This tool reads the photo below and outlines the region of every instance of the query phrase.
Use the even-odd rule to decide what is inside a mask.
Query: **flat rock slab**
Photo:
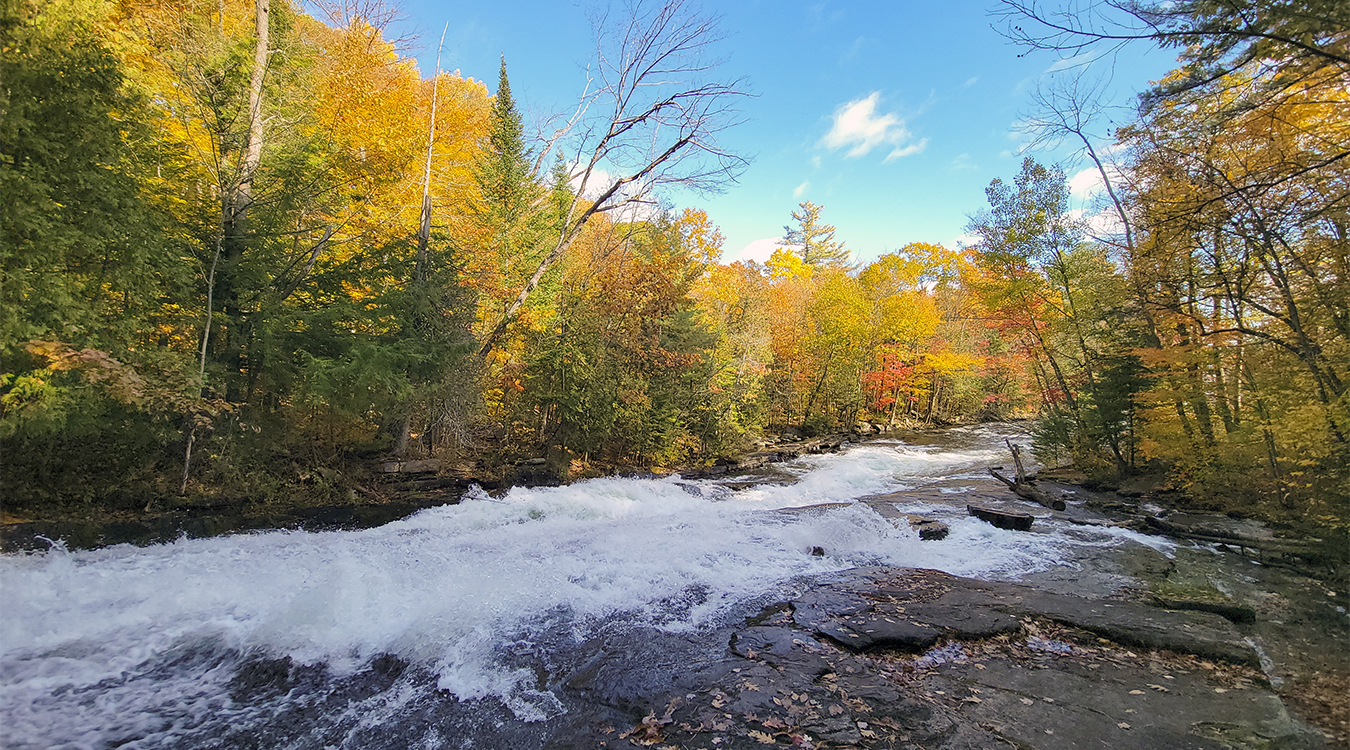
[[[1167,610],[1133,602],[1096,600],[1045,592],[1015,584],[985,582],[959,578],[936,571],[913,571],[898,577],[872,571],[861,575],[891,593],[907,593],[914,602],[905,606],[875,602],[870,610],[875,618],[901,615],[914,624],[935,629],[950,638],[984,638],[1017,629],[1020,618],[1039,617],[1090,631],[1127,646],[1172,651],[1243,664],[1259,665],[1258,656],[1230,620],[1209,612]],[[838,619],[857,614],[858,610],[829,612],[828,602],[845,600],[849,595],[837,585],[811,593],[813,619],[819,622],[821,609]]]
[[[1216,687],[1204,672],[1153,671],[1148,668],[1051,656],[1056,663],[1050,668],[1034,668],[1001,658],[947,665],[922,683],[925,696],[952,696],[963,719],[996,727],[998,733],[1024,746],[1050,749],[1102,747],[1214,749],[1240,747],[1319,747],[1318,739],[1289,717],[1277,695],[1253,687],[1237,688]]]
[[[1211,613],[1170,611],[1139,604],[1043,593],[1022,585],[973,581],[934,571],[873,567],[827,576],[797,598],[774,606],[730,635],[726,663],[703,673],[722,676],[695,686],[691,681],[651,701],[645,719],[604,739],[606,748],[671,747],[734,748],[796,747],[1065,750],[1073,748],[1133,748],[1187,750],[1324,747],[1320,734],[1291,718],[1277,695],[1264,688],[1252,652],[1233,623]]]

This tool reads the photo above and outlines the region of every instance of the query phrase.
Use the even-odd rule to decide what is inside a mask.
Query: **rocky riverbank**
[[[874,568],[856,569],[822,581],[798,597],[775,605],[730,634],[726,656],[702,667],[703,675],[653,699],[648,715],[617,732],[608,747],[656,746],[755,748],[774,745],[795,747],[1014,748],[1315,748],[1326,744],[1323,734],[1290,715],[1260,668],[1261,658],[1235,624],[1214,614],[1160,609],[1134,602],[1093,600],[1044,592],[1028,586],[979,582],[930,571]]]
[[[434,459],[380,461],[364,469],[359,476],[345,476],[332,469],[314,470],[305,480],[350,486],[344,503],[257,503],[244,498],[210,498],[152,503],[143,510],[113,513],[65,512],[41,518],[6,517],[0,527],[0,553],[47,549],[58,540],[69,549],[88,549],[125,543],[141,545],[170,542],[180,537],[201,538],[225,534],[276,529],[299,529],[310,531],[370,528],[386,524],[427,508],[457,503],[468,488],[475,485],[494,492],[516,486],[550,486],[577,479],[610,475],[627,476],[656,474],[628,467],[588,467],[571,475],[555,461],[541,457],[517,459],[489,468],[470,462],[450,464]],[[760,441],[755,451],[739,456],[718,459],[709,465],[679,470],[685,478],[714,478],[747,473],[804,455],[838,451],[847,439],[842,433],[807,439],[794,432]],[[869,425],[868,434],[879,432]]]
[[[459,701],[444,692],[418,699],[415,709],[376,729],[352,719],[320,724],[315,718],[346,714],[329,708],[410,694],[435,676],[396,659],[378,658],[362,673],[343,678],[286,660],[253,662],[238,670],[233,695],[238,706],[266,708],[271,697],[285,693],[292,710],[270,713],[261,726],[221,732],[212,746],[243,749],[262,736],[271,744],[301,747],[403,748],[415,745],[532,748],[735,748],[904,748],[908,750],[1064,750],[1101,747],[1193,750],[1346,748],[1345,693],[1331,694],[1320,713],[1289,692],[1288,647],[1314,653],[1324,673],[1343,681],[1347,648],[1343,613],[1326,604],[1324,591],[1264,585],[1268,598],[1257,623],[1234,622],[1213,613],[1171,610],[1117,597],[1102,599],[1047,592],[1043,586],[985,582],[927,570],[871,566],[815,577],[736,624],[692,633],[668,632],[647,627],[606,629],[580,642],[565,636],[513,643],[508,652],[516,667],[536,673],[546,709],[531,722],[490,701]],[[1298,634],[1285,644],[1272,639],[1276,618]]]

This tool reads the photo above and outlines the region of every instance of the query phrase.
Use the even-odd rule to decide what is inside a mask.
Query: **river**
[[[988,484],[986,468],[1005,461],[1004,438],[1028,442],[1015,426],[989,425],[871,441],[834,454],[800,458],[759,483],[736,480],[598,479],[555,488],[515,489],[499,497],[472,491],[460,504],[435,508],[375,529],[316,533],[281,531],[74,552],[62,549],[0,557],[0,745],[6,748],[315,747],[489,747],[542,735],[536,729],[576,709],[556,674],[599,634],[627,630],[683,637],[721,626],[815,575],[875,564],[932,568],[977,579],[1018,580],[1078,566],[1092,550],[1142,542],[1129,531],[1078,526],[1044,517],[1031,534],[1000,530],[965,515],[963,494]],[[943,541],[921,541],[906,524],[895,524],[859,498],[904,490],[921,491],[900,508],[948,521],[952,533]],[[1167,553],[1166,542],[1141,540]]]

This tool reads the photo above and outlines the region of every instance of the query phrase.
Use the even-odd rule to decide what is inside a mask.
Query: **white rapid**
[[[527,636],[534,624],[563,617],[579,638],[598,623],[624,619],[681,631],[716,624],[736,607],[808,575],[873,563],[934,568],[965,576],[1010,579],[1063,564],[1077,545],[1115,545],[1125,537],[1105,531],[1087,534],[1049,523],[1038,534],[1003,531],[943,508],[953,533],[943,542],[921,542],[909,527],[897,528],[856,497],[938,483],[958,499],[961,481],[1002,460],[1008,428],[982,427],[949,431],[944,447],[873,441],[836,455],[806,457],[788,467],[799,479],[790,485],[761,485],[735,491],[708,481],[600,479],[557,488],[512,490],[500,499],[476,492],[457,505],[436,508],[370,531],[312,533],[282,531],[175,542],[167,545],[3,556],[0,565],[0,747],[102,747],[123,737],[149,737],[136,746],[170,746],[175,727],[232,709],[226,668],[175,666],[176,654],[234,652],[325,664],[332,674],[350,673],[386,653],[435,673],[438,687],[464,699],[499,696],[522,721],[544,719],[562,709],[534,687],[531,673],[501,665],[498,652],[502,642]],[[844,505],[789,513],[779,510],[823,503]]]

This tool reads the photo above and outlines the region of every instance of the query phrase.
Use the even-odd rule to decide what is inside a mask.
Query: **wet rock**
[[[920,540],[931,541],[938,541],[946,538],[950,532],[949,526],[945,523],[939,521],[928,519],[915,520],[911,519],[911,527],[918,533]]]
[[[843,620],[830,620],[818,626],[816,632],[855,652],[865,652],[886,649],[915,653],[921,652],[933,646],[942,635],[939,630],[928,625],[876,615],[854,617]]]
[[[1026,595],[1020,603],[1009,607],[1008,611],[1037,616],[1082,628],[1124,645],[1184,653],[1241,664],[1255,665],[1259,663],[1257,655],[1228,620],[1212,613],[1163,610],[1132,602],[1102,602],[1055,594],[1033,592]]]
[[[983,591],[966,589],[955,589],[936,600],[914,605],[906,609],[907,615],[941,630],[946,635],[960,639],[982,639],[1017,631],[1022,624],[1013,614],[997,609],[997,601]]]
[[[755,626],[738,632],[732,637],[731,648],[733,653],[747,659],[758,659],[776,667],[817,676],[831,670],[823,655],[828,651],[801,630],[783,627]]]
[[[1029,530],[1035,518],[1029,514],[1002,510],[982,506],[968,505],[967,510],[970,515],[1000,528],[1012,530],[1025,531]]]
[[[798,626],[805,629],[813,629],[839,615],[850,615],[871,610],[872,606],[868,600],[857,594],[826,589],[817,589],[809,591],[791,602],[793,619]]]
[[[1153,597],[1152,601],[1156,605],[1165,609],[1197,611],[1214,613],[1234,623],[1253,623],[1256,619],[1255,609],[1247,605],[1203,599],[1193,599],[1158,597]]]

